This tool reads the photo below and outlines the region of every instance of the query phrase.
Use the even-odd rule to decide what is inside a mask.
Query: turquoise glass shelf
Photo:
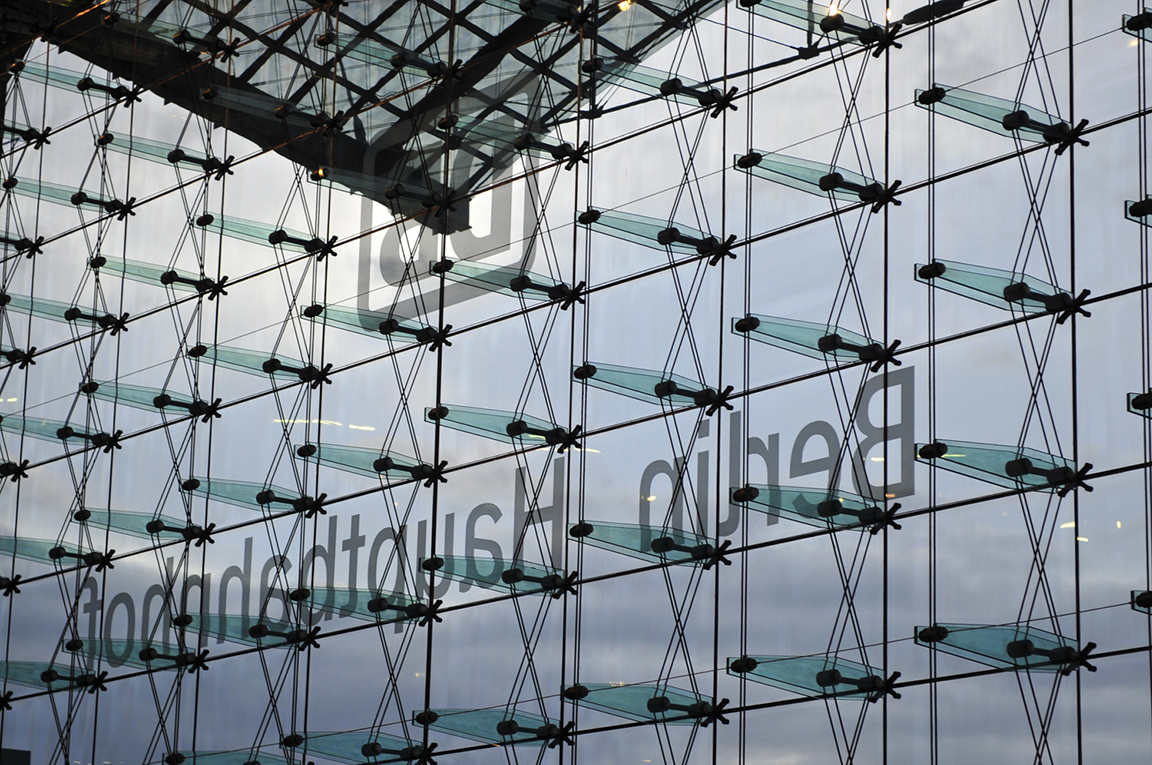
[[[1068,460],[1030,448],[949,440],[943,443],[938,442],[935,448],[944,450],[938,457],[925,457],[931,445],[916,444],[918,461],[1002,487],[1015,489],[1034,488],[1050,491],[1058,491],[1075,478],[1075,469]]]
[[[122,404],[146,411],[156,412],[166,412],[173,416],[186,416],[191,413],[200,416],[210,416],[210,412],[213,408],[208,403],[180,393],[124,383],[102,382],[95,382],[96,388],[90,391],[90,395],[98,399]]]
[[[562,571],[536,564],[485,557],[442,556],[443,565],[436,571],[439,576],[488,589],[511,593],[550,594],[558,598],[565,590],[569,579]]]
[[[1136,16],[1126,14],[1122,15],[1122,24],[1121,28],[1124,33],[1132,36],[1144,41],[1152,41],[1152,14],[1146,6],[1142,13]]]
[[[186,615],[190,620],[186,630],[202,635],[250,645],[259,645],[280,648],[290,647],[290,642],[283,636],[298,630],[294,624],[257,615],[244,616],[240,615],[204,613],[190,613]],[[252,632],[262,626],[273,632],[282,634],[257,637]]]
[[[184,758],[177,765],[291,765],[284,758],[262,751],[240,750],[242,751],[197,752],[182,751],[178,753]],[[166,761],[173,755],[168,755]]]
[[[0,677],[9,683],[39,690],[43,690],[49,686],[42,678],[42,674],[53,669],[53,665],[39,662],[7,661],[0,661]],[[68,669],[56,668],[62,674],[68,674]],[[51,687],[62,687],[55,683]]]
[[[434,408],[425,408],[425,421],[430,422],[440,421],[445,427],[499,441],[518,443],[528,446],[561,445],[568,434],[565,429],[555,424],[530,415],[503,411],[451,405],[441,408],[441,416],[437,417]]]
[[[405,760],[416,759],[422,749],[422,743],[384,733],[374,733],[370,731],[360,732],[333,732],[311,733],[306,736],[306,746],[308,751],[336,761],[357,765],[361,763],[384,763]]]
[[[1062,671],[1075,661],[1078,650],[1076,642],[1030,626],[991,626],[967,624],[938,624],[933,628],[915,627],[917,645],[931,645],[944,652],[979,663],[994,667],[1023,669],[1051,672]]]
[[[1058,125],[1067,130],[1070,126],[1059,118],[1034,107],[999,98],[935,83],[931,91],[917,90],[915,103],[919,108],[934,109],[939,114],[1003,136],[1016,136],[1025,141],[1045,143],[1045,130]]]
[[[750,656],[728,659],[728,674],[737,677],[741,677],[805,696],[818,697],[833,695],[864,700],[885,683],[879,671],[858,662],[835,656],[801,657],[773,656]]]
[[[64,646],[64,652],[84,657],[91,665],[98,661],[109,663],[114,667],[124,665],[145,669],[173,670],[177,668],[177,657],[183,654],[194,653],[190,647],[183,651],[178,645],[171,645],[161,642],[144,642],[132,640],[93,638],[85,638],[79,647]],[[143,655],[149,655],[150,659],[146,661]],[[151,649],[155,654],[147,653]]]
[[[294,448],[294,452],[303,460],[316,464],[320,464],[344,471],[368,477],[378,478],[384,475],[394,478],[421,477],[432,468],[406,456],[385,450],[375,448],[314,444],[306,444],[302,447]]]
[[[659,563],[670,562],[707,563],[715,556],[716,550],[707,537],[670,527],[666,528],[596,521],[583,523],[571,528],[569,534],[592,546],[649,562]]]
[[[639,722],[657,722],[673,725],[693,725],[712,706],[699,695],[666,686],[651,684],[625,685],[597,684],[583,684],[588,693],[579,699],[581,705],[612,715]]]
[[[89,318],[94,315],[111,320],[114,316],[101,314],[98,310],[89,315],[90,307],[79,307],[79,310],[86,315],[70,319],[66,318],[71,312],[78,307],[57,301],[40,298],[34,298],[8,293],[0,293],[6,295],[8,302],[2,307],[5,309],[58,322],[81,325],[87,327],[99,326],[99,319]]]
[[[527,743],[543,744],[550,738],[557,726],[551,721],[537,715],[518,710],[491,709],[473,710],[451,709],[436,709],[437,720],[428,726],[433,729],[471,740],[500,745],[513,745]]]
[[[660,405],[708,404],[707,393],[715,393],[703,385],[679,375],[591,362],[573,368],[573,375],[576,380],[593,387],[619,394],[648,403]]]
[[[592,229],[625,241],[660,250],[668,249],[677,254],[703,254],[700,250],[703,245],[706,252],[709,247],[719,246],[719,241],[705,232],[681,224],[620,211],[609,211],[592,208],[586,215],[596,218],[589,224]]]
[[[931,284],[941,289],[1004,310],[1018,310],[1030,313],[1058,310],[1072,300],[1072,296],[1048,283],[1023,274],[991,268],[941,260],[937,260],[932,264],[915,264],[915,280],[925,284]]]
[[[25,178],[18,178],[16,184],[12,190],[18,195],[34,199],[41,199],[76,209],[82,207],[84,203],[77,204],[78,194],[82,195],[89,201],[93,203],[105,203],[105,207],[101,210],[101,214],[116,212],[124,206],[121,202],[107,195],[103,195],[93,191],[83,190],[44,181],[37,181]],[[89,204],[88,209],[93,210],[98,209]]]
[[[751,150],[748,155],[735,157],[735,168],[756,177],[826,198],[830,195],[836,199],[851,202],[875,202],[879,194],[883,193],[884,187],[878,181],[849,170],[826,163],[755,150]]]
[[[1132,610],[1147,614],[1152,614],[1152,592],[1144,590],[1132,590],[1130,593],[1130,603]]]
[[[277,239],[276,232],[282,232],[288,237],[278,243],[286,249],[304,252],[323,246],[323,242],[309,234],[281,227],[276,227],[241,218],[213,214],[208,217],[212,218],[197,226],[211,232],[221,234],[237,240],[269,247],[275,246],[270,239]]]
[[[63,548],[71,555],[65,561],[74,563],[78,562],[75,556],[81,553],[75,545],[42,539],[7,536],[0,536],[0,554],[12,555],[17,558],[32,562],[53,565],[56,561],[49,552],[56,548]]]
[[[759,16],[773,20],[803,31],[825,36],[838,42],[865,43],[860,38],[861,32],[877,26],[863,18],[839,11],[836,15],[842,18],[838,20],[828,14],[829,7],[827,3],[810,2],[806,0],[755,0],[755,2],[739,2],[738,6]]]
[[[285,509],[287,505],[309,498],[297,492],[272,485],[268,486],[257,483],[223,479],[209,479],[201,477],[192,479],[198,483],[190,490],[193,494],[247,509],[262,510],[265,505],[273,509]],[[272,503],[266,492],[271,492],[277,501]]]
[[[8,433],[23,434],[43,440],[57,442],[68,441],[75,445],[82,445],[87,442],[99,446],[109,445],[112,437],[104,433],[87,431],[79,426],[73,426],[61,421],[43,418],[22,417],[18,415],[2,415],[0,419],[0,429]]]
[[[103,261],[98,267],[90,262],[90,267],[102,274],[113,273],[137,282],[159,287],[168,287],[176,291],[188,293],[196,293],[201,291],[200,286],[205,291],[216,284],[213,280],[176,269],[172,269],[152,264],[118,258],[102,257]]]
[[[301,309],[301,314],[304,318],[317,323],[327,322],[331,326],[372,337],[385,337],[398,342],[426,342],[436,337],[436,329],[425,324],[388,313],[337,306],[326,306],[313,316],[307,308]]]
[[[756,494],[755,498],[747,500],[747,506],[751,509],[821,528],[838,528],[853,527],[861,531],[873,524],[883,522],[883,510],[879,508],[876,502],[855,494],[838,490],[833,492],[822,489],[753,484],[745,488],[732,490],[733,502],[738,502],[737,492],[747,493],[749,488]]]
[[[732,319],[732,333],[750,338],[769,345],[813,358],[823,359],[827,357],[844,361],[873,361],[885,351],[882,345],[860,334],[829,324],[809,322],[791,319],[752,314],[742,319]]]
[[[560,300],[571,293],[571,288],[562,282],[512,266],[497,266],[476,262],[458,260],[446,261],[452,265],[444,274],[446,279],[510,297],[521,297],[527,300]]]
[[[367,621],[389,623],[422,617],[427,605],[403,593],[385,592],[367,589],[354,589],[343,587],[313,589],[303,600],[316,610]]]
[[[306,364],[302,361],[281,355],[222,346],[209,346],[203,355],[206,360],[214,360],[218,366],[254,375],[262,376],[271,375],[278,379],[302,380],[312,382],[320,372],[315,366]]]
[[[161,541],[184,538],[182,531],[188,524],[183,520],[161,515],[159,518],[150,513],[90,508],[85,508],[73,514],[73,522],[82,522],[91,527],[121,533],[133,537],[150,539],[154,536]],[[149,530],[150,526],[157,529],[154,533]],[[76,516],[83,514],[82,519]]]
[[[643,66],[618,59],[604,58],[598,74],[609,82],[647,96],[666,98],[695,106],[710,106],[715,98],[722,94],[719,90],[683,76],[671,74],[666,71]],[[674,80],[679,86],[670,85]]]

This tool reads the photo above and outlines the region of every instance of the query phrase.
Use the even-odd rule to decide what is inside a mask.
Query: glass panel
[[[733,502],[746,501],[749,508],[809,525],[824,528],[832,527],[836,528],[853,527],[861,531],[865,530],[869,525],[884,522],[884,512],[875,502],[845,491],[768,485],[751,485],[745,488],[732,490]]]
[[[299,492],[275,486],[236,480],[214,479],[199,477],[185,482],[185,487],[195,495],[208,497],[214,500],[240,507],[259,510],[265,505],[270,505],[270,509],[283,509],[282,504],[289,504],[302,498]]]
[[[592,208],[581,217],[594,218],[589,225],[595,230],[626,241],[657,249],[671,249],[674,253],[693,254],[698,253],[698,244],[709,242],[719,244],[717,240],[701,231],[679,224],[673,224],[663,220],[619,211],[608,211]],[[675,236],[665,232],[676,232]]]
[[[937,260],[932,264],[915,264],[915,280],[925,284],[931,283],[943,290],[1005,310],[1018,310],[1035,313],[1051,309],[1058,310],[1071,302],[1072,296],[1048,283],[1026,275],[1003,270],[948,261]]]
[[[135,281],[156,286],[168,286],[175,290],[185,292],[197,292],[196,283],[201,281],[201,278],[175,269],[168,269],[164,267],[125,259],[104,257],[104,262],[97,268],[101,272],[115,272]],[[176,278],[164,279],[165,274],[173,274]]]
[[[657,405],[668,403],[679,406],[686,402],[695,403],[694,394],[707,390],[705,386],[680,375],[657,372],[613,365],[590,362],[572,369],[574,378],[591,386]]]
[[[1125,33],[1146,41],[1152,40],[1149,29],[1152,28],[1152,14],[1146,6],[1142,13],[1137,16],[1133,16],[1126,14],[1122,15],[1122,29]]]
[[[1132,590],[1130,593],[1130,603],[1133,610],[1148,614],[1152,614],[1152,592],[1143,590]]]
[[[276,239],[274,232],[283,231],[287,238],[280,242],[283,247],[303,252],[307,248],[299,242],[312,243],[316,240],[311,235],[283,227],[275,227],[231,216],[209,215],[197,219],[197,226],[239,240],[266,246],[274,246],[269,238]]]
[[[932,445],[916,444],[918,461],[997,485],[1012,489],[1042,487],[1048,491],[1057,491],[1074,479],[1075,471],[1069,460],[1030,448],[976,443],[950,440],[946,443],[938,442]]]
[[[883,346],[860,334],[832,325],[753,314],[743,319],[732,319],[732,333],[740,335],[746,335],[758,341],[807,356],[822,359],[826,356],[852,361],[857,360],[873,360],[884,351]]]
[[[1078,652],[1076,642],[1030,626],[989,626],[966,624],[939,624],[932,628],[915,626],[917,644],[932,645],[944,652],[990,666],[1056,672],[1073,663]]]
[[[77,195],[83,193],[89,202],[98,203],[102,201],[111,202],[112,200],[97,193],[43,181],[37,181],[25,178],[19,178],[12,190],[19,195],[35,199],[42,199],[71,207],[81,206],[74,199],[80,199]],[[105,210],[108,212],[115,212],[118,208]],[[115,204],[109,207],[114,208]]]
[[[119,510],[85,508],[73,514],[73,522],[83,522],[89,526],[122,533],[129,536],[150,539],[154,535],[161,541],[184,538],[182,531],[188,524],[183,520],[162,515],[158,518],[152,514]],[[153,532],[148,529],[150,524],[157,530]]]
[[[410,341],[425,342],[434,338],[437,332],[434,328],[416,321],[381,312],[337,306],[326,306],[314,317],[304,312],[310,309],[301,309],[301,315],[310,321],[319,322],[326,321],[330,325],[373,337],[385,336],[396,341]]]
[[[5,662],[0,661],[0,676],[10,683],[41,690],[49,686],[41,677],[43,673],[53,669],[51,664],[35,662],[9,661]]]
[[[739,6],[760,16],[777,21],[801,30],[819,35],[826,35],[833,40],[863,44],[859,37],[861,32],[876,26],[863,18],[840,11],[834,15],[829,15],[829,4],[807,0],[752,0],[752,3],[740,2]]]
[[[570,157],[575,151],[571,144],[548,138],[547,131],[537,129],[533,130],[531,126],[510,121],[502,114],[500,119],[462,119],[456,126],[453,132],[455,136],[474,144],[486,145],[509,152],[520,151],[539,158],[560,160]],[[433,134],[446,137],[444,131],[436,130]]]
[[[722,92],[718,89],[683,76],[670,74],[668,71],[642,66],[617,59],[604,59],[599,74],[605,79],[612,83],[644,95],[666,98],[695,106],[712,106],[722,96]]]
[[[472,710],[438,709],[433,711],[439,716],[435,723],[429,724],[430,728],[457,735],[472,740],[502,745],[510,745],[524,743],[545,743],[556,726],[551,721],[534,714],[518,710],[492,709]]]
[[[37,563],[53,564],[55,560],[50,553],[53,549],[61,548],[67,552],[69,561],[75,561],[79,553],[75,546],[66,543],[62,544],[48,540],[22,537],[0,536],[0,554],[12,555],[18,558]]]
[[[387,762],[413,758],[400,758],[401,754],[414,754],[422,747],[422,743],[384,733],[374,733],[370,731],[354,732],[313,733],[306,736],[308,752],[348,763]],[[365,754],[365,749],[369,750],[373,754]]]
[[[452,267],[443,274],[447,279],[508,296],[532,300],[561,299],[570,293],[570,288],[561,282],[511,266],[498,266],[459,260],[450,262]]]
[[[569,534],[590,545],[645,561],[658,563],[667,561],[703,563],[713,559],[717,551],[705,536],[669,527],[662,528],[658,527],[596,521],[583,523],[571,528]]]
[[[176,406],[186,409],[193,407],[196,402],[193,398],[179,393],[123,383],[99,382],[97,388],[89,394],[98,399],[125,404],[135,408],[154,412],[160,409],[155,402],[159,396],[167,396],[170,401],[165,407]]]
[[[122,154],[146,158],[159,163],[169,165],[175,164],[170,157],[175,151],[179,151],[185,158],[198,164],[207,162],[209,158],[205,153],[194,149],[140,137],[136,136],[112,135],[110,141],[105,144],[109,150]]]
[[[185,618],[190,619],[187,629],[198,634],[251,645],[258,645],[282,648],[290,646],[288,637],[298,630],[294,624],[257,615],[250,616],[206,613],[188,613]],[[268,628],[268,634],[257,638],[254,633],[263,633],[262,627]]]
[[[271,375],[279,379],[294,379],[308,381],[315,381],[319,372],[315,366],[305,365],[302,361],[281,355],[222,346],[212,346],[207,348],[203,355],[205,359],[216,361],[219,366],[254,375]]]
[[[860,663],[836,656],[784,657],[780,656],[750,656],[728,659],[728,674],[737,677],[746,677],[751,680],[806,696],[814,697],[832,694],[864,699],[856,694],[865,694],[883,684],[884,680],[879,671]]]
[[[423,618],[427,612],[427,604],[402,593],[340,587],[318,588],[303,599],[314,608],[324,612],[348,616],[368,621],[379,621],[384,623]]]
[[[874,200],[874,195],[884,190],[883,186],[876,181],[854,172],[829,164],[767,152],[752,150],[747,155],[735,157],[735,167],[754,176],[812,194],[853,202]]]
[[[70,643],[65,645],[64,651],[83,657],[93,665],[97,660],[108,662],[114,667],[124,665],[141,668],[172,670],[177,668],[177,659],[183,654],[194,653],[191,647],[182,648],[178,645],[171,645],[161,642],[150,642],[146,644],[133,640],[91,638],[84,638],[81,646],[72,648]],[[144,661],[142,655],[150,655],[149,661]]]
[[[378,479],[382,473],[402,478],[405,474],[415,477],[421,477],[431,468],[403,455],[385,450],[374,448],[312,444],[307,444],[294,450],[296,454],[305,460],[314,464],[322,464],[348,472]]]
[[[441,407],[442,414],[437,418],[432,407],[425,408],[425,421],[430,422],[441,421],[445,427],[501,441],[520,438],[525,445],[534,446],[548,444],[560,444],[567,433],[564,429],[550,422],[525,414],[453,405]]]
[[[438,569],[438,574],[446,578],[498,591],[534,594],[549,593],[558,598],[568,587],[568,578],[561,571],[536,564],[485,557],[463,556],[442,556],[443,565]]]
[[[1007,100],[936,83],[931,91],[917,90],[915,103],[918,107],[926,109],[935,108],[937,113],[1001,135],[1016,136],[1026,141],[1045,142],[1045,130],[1055,125],[1070,127],[1062,120],[1039,109]]]
[[[68,322],[66,315],[74,306],[57,301],[40,298],[32,298],[3,292],[9,300],[4,306],[5,309],[52,320],[59,322]],[[75,318],[70,322],[86,326],[95,326],[98,322],[84,316]],[[80,309],[87,315],[88,309]]]
[[[18,415],[2,415],[0,419],[0,428],[6,432],[31,436],[44,440],[59,442],[65,440],[72,440],[74,444],[81,443],[86,440],[99,444],[112,438],[104,433],[89,433],[82,428],[60,421],[43,418],[25,418]]]
[[[699,695],[667,686],[649,685],[622,685],[586,684],[588,694],[579,700],[581,704],[612,715],[643,722],[660,722],[672,725],[693,725],[702,714],[711,710],[711,704],[701,705],[703,699]]]
[[[178,753],[183,759],[178,765],[290,765],[281,757],[260,751],[254,753],[248,749],[239,751],[219,752],[196,752],[182,751]]]

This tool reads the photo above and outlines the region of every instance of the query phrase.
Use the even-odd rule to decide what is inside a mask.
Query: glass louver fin
[[[70,641],[63,649],[68,653],[83,657],[92,665],[98,661],[110,663],[114,667],[124,665],[135,667],[171,670],[187,664],[189,658],[196,655],[190,648],[183,651],[179,645],[172,645],[161,642],[98,638],[88,638],[82,639],[80,646]]]
[[[585,544],[650,562],[707,562],[714,558],[716,549],[705,536],[677,529],[596,521],[577,524],[568,531],[571,537],[581,539]]]
[[[306,736],[306,744],[309,751],[337,761],[354,764],[373,762],[394,762],[404,760],[417,759],[422,747],[420,742],[407,739],[384,733],[375,733],[370,731],[358,732],[333,732],[311,733]]]
[[[78,92],[77,85],[87,76],[83,73],[53,65],[49,68],[33,62],[24,62],[23,67],[19,73],[19,78]],[[113,87],[117,84],[110,80],[101,79],[100,84],[109,87]]]
[[[667,686],[642,684],[636,685],[586,684],[582,687],[588,692],[580,698],[580,704],[608,714],[639,722],[660,722],[673,725],[694,725],[697,719],[711,711],[712,705],[696,694]],[[568,689],[570,695],[573,689]]]
[[[863,18],[840,11],[830,15],[828,3],[805,0],[744,0],[737,5],[758,15],[787,25],[803,31],[818,34],[825,34],[831,39],[842,42],[851,42],[863,44],[874,40],[868,39],[868,30],[877,29],[882,37],[883,29]],[[861,39],[862,32],[865,39]]]
[[[162,287],[166,286],[178,291],[187,292],[197,292],[196,284],[201,282],[201,278],[188,273],[151,264],[117,258],[109,258],[101,256],[103,261],[98,267],[93,261],[89,266],[101,273],[112,272],[141,283]]]
[[[201,151],[141,137],[112,134],[108,134],[108,140],[104,145],[110,150],[127,155],[146,158],[155,162],[167,165],[177,165],[183,160],[202,166],[207,171],[207,163],[220,161],[209,157]]]
[[[501,745],[511,745],[527,743],[544,743],[559,734],[559,729],[552,721],[531,713],[509,709],[489,709],[473,710],[451,709],[432,710],[437,716],[436,721],[429,724],[430,728],[476,741]]]
[[[64,422],[45,418],[23,417],[16,415],[1,415],[0,420],[0,429],[8,433],[23,434],[47,441],[70,441],[74,444],[89,442],[98,446],[111,445],[116,439],[105,433],[91,432]]]
[[[915,626],[916,643],[923,646],[931,645],[944,652],[979,663],[995,667],[1025,669],[1040,671],[1060,671],[1077,661],[1079,651],[1075,641],[1029,626],[991,626],[948,623],[927,627]]]
[[[100,325],[102,320],[114,320],[114,316],[88,315],[85,311],[67,303],[41,298],[34,298],[8,293],[0,293],[3,297],[0,302],[4,309],[61,322],[82,324],[87,327]]]
[[[772,515],[787,518],[807,525],[825,528],[854,527],[862,531],[867,527],[884,521],[885,511],[874,502],[858,495],[838,490],[833,490],[754,484],[746,487],[732,490],[732,502],[745,501],[749,508]]]
[[[274,378],[299,380],[310,382],[315,386],[326,378],[323,373],[314,366],[290,357],[239,348],[229,348],[225,346],[211,346],[204,349],[204,357],[226,368],[250,374],[271,374]],[[204,347],[198,345],[197,350]]]
[[[1125,200],[1125,216],[1127,219],[1147,226],[1152,225],[1152,196],[1149,196],[1140,201]]]
[[[310,321],[321,322],[371,337],[387,337],[393,340],[423,342],[433,339],[436,335],[436,329],[413,320],[382,312],[338,306],[327,306],[315,311],[310,308],[301,309],[301,315]]]
[[[54,683],[50,686],[43,677],[44,674],[53,670],[53,665],[39,662],[11,661],[0,661],[0,678],[8,683],[41,690],[49,687],[64,687],[64,684]],[[61,674],[68,674],[67,669],[56,669]]]
[[[704,254],[720,246],[719,240],[697,229],[659,219],[618,211],[607,211],[590,208],[588,212],[581,214],[581,219],[589,222],[592,229],[626,241],[656,249],[668,249],[680,254]]]
[[[814,358],[822,359],[828,356],[839,360],[852,361],[876,361],[885,350],[882,345],[860,334],[832,325],[791,319],[752,314],[742,319],[732,318],[732,334],[744,335],[763,343]]]
[[[1127,408],[1129,412],[1145,417],[1152,418],[1152,392],[1147,392],[1143,393],[1127,393]]]
[[[569,157],[575,152],[571,144],[548,138],[546,131],[533,129],[523,123],[519,124],[503,119],[465,119],[460,121],[453,130],[453,138],[460,137],[463,141],[487,146],[506,151],[521,151],[538,158],[562,160]],[[437,136],[448,139],[448,135],[444,130],[433,131]]]
[[[618,59],[603,59],[598,73],[609,82],[644,95],[671,99],[683,103],[699,106],[713,106],[722,96],[722,91],[694,80],[662,70],[639,65]]]
[[[206,404],[183,394],[125,383],[97,382],[90,393],[94,398],[126,405],[139,409],[156,412],[165,409],[182,409],[190,412]]]
[[[1035,488],[1050,491],[1058,491],[1076,480],[1077,474],[1071,462],[1061,457],[1030,448],[949,440],[932,444],[916,444],[918,461],[992,484],[1012,489]]]
[[[569,577],[559,570],[536,564],[487,557],[463,556],[444,556],[439,559],[444,563],[436,570],[440,576],[487,589],[517,593],[561,595],[569,586]]]
[[[425,419],[429,422],[441,422],[445,427],[500,441],[520,438],[525,445],[535,446],[548,444],[553,445],[562,444],[568,435],[565,429],[553,423],[529,415],[503,411],[453,405],[425,409]]]
[[[427,609],[427,605],[403,593],[389,592],[358,588],[333,587],[313,589],[303,600],[317,610],[368,621],[379,621],[387,623],[423,617]]]
[[[936,259],[932,264],[915,264],[915,280],[1004,310],[1017,310],[1034,313],[1062,310],[1072,302],[1072,296],[1051,284],[1024,274],[986,267]]]
[[[520,297],[531,300],[559,300],[568,296],[572,291],[570,287],[562,282],[512,266],[498,266],[477,262],[458,260],[449,262],[451,267],[443,273],[447,279],[511,297]]]
[[[422,477],[432,468],[403,455],[377,448],[358,447],[317,444],[306,444],[294,450],[299,457],[315,464],[321,464],[351,473],[374,478],[379,478],[381,474],[402,478],[406,475],[416,478]]]
[[[930,90],[916,90],[916,106],[927,109],[934,108],[937,113],[1003,136],[1017,136],[1023,141],[1044,142],[1049,135],[1052,141],[1056,141],[1070,129],[1069,125],[1058,118],[1039,109],[1008,100],[935,83]]]
[[[1143,12],[1134,16],[1126,14],[1122,15],[1122,29],[1125,33],[1138,38],[1144,41],[1152,41],[1152,34],[1149,33],[1152,28],[1152,12],[1147,7],[1143,7]]]
[[[710,390],[701,384],[679,375],[598,363],[587,363],[573,368],[573,378],[591,386],[657,405],[670,404],[699,403],[696,399]]]
[[[198,634],[250,645],[259,645],[282,648],[297,644],[292,638],[298,638],[301,631],[307,632],[286,621],[253,615],[248,616],[228,614],[200,613],[188,613],[183,617],[188,620],[187,629]]]
[[[53,552],[62,550],[66,552],[67,563],[78,560],[82,555],[75,546],[67,543],[61,544],[56,541],[24,537],[0,536],[0,554],[10,555],[27,561],[51,565],[62,558],[54,557]]]
[[[272,511],[283,509],[285,505],[307,504],[312,499],[306,496],[302,497],[299,492],[275,486],[243,481],[197,477],[184,482],[183,488],[194,494],[239,507],[260,510],[267,504]]]
[[[741,677],[809,697],[832,695],[863,699],[883,685],[884,680],[879,671],[860,663],[836,656],[814,656],[798,657],[776,656],[748,656],[728,659],[728,674],[737,677]]]
[[[196,219],[196,225],[209,231],[227,236],[238,240],[270,247],[279,244],[287,249],[312,252],[321,250],[326,245],[323,241],[310,235],[294,230],[281,227],[275,227],[260,223],[231,216],[207,214]]]
[[[180,765],[290,765],[284,758],[261,751],[254,752],[246,749],[238,751],[203,751],[199,752],[181,751],[177,753],[181,759],[177,760],[171,753],[165,758],[163,762],[176,761]]]
[[[1140,590],[1132,590],[1130,593],[1130,604],[1132,609],[1147,614],[1152,614],[1152,591]]]
[[[74,512],[72,518],[74,522],[82,522],[90,526],[139,538],[151,539],[154,535],[160,542],[184,538],[184,529],[189,526],[185,521],[167,516],[156,516],[150,513],[103,509],[86,508]],[[193,525],[193,530],[199,529]]]
[[[82,207],[87,204],[90,210],[94,205],[102,208],[104,212],[114,213],[124,208],[124,203],[120,200],[104,194],[74,188],[44,181],[37,181],[19,177],[12,189],[18,195],[35,199],[41,199],[72,207]]]
[[[826,197],[830,195],[839,200],[853,202],[875,202],[884,191],[884,187],[876,180],[831,164],[766,152],[751,150],[747,155],[735,157],[735,167],[754,176],[812,194]]]

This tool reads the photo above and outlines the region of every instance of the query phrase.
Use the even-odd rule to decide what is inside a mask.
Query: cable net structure
[[[417,763],[945,763],[962,761],[1147,763],[1152,755],[1152,193],[1148,147],[1152,10],[1130,0],[959,0],[821,3],[799,0],[12,0],[0,8],[0,467],[0,764],[280,765]]]

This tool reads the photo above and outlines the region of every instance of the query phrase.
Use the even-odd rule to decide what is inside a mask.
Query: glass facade
[[[1148,762],[1152,756],[1152,334],[1148,128],[1152,11],[1131,0],[961,0],[819,3],[802,0],[13,0],[0,9],[0,209],[0,579],[1,763],[224,765],[331,763],[745,763]]]

